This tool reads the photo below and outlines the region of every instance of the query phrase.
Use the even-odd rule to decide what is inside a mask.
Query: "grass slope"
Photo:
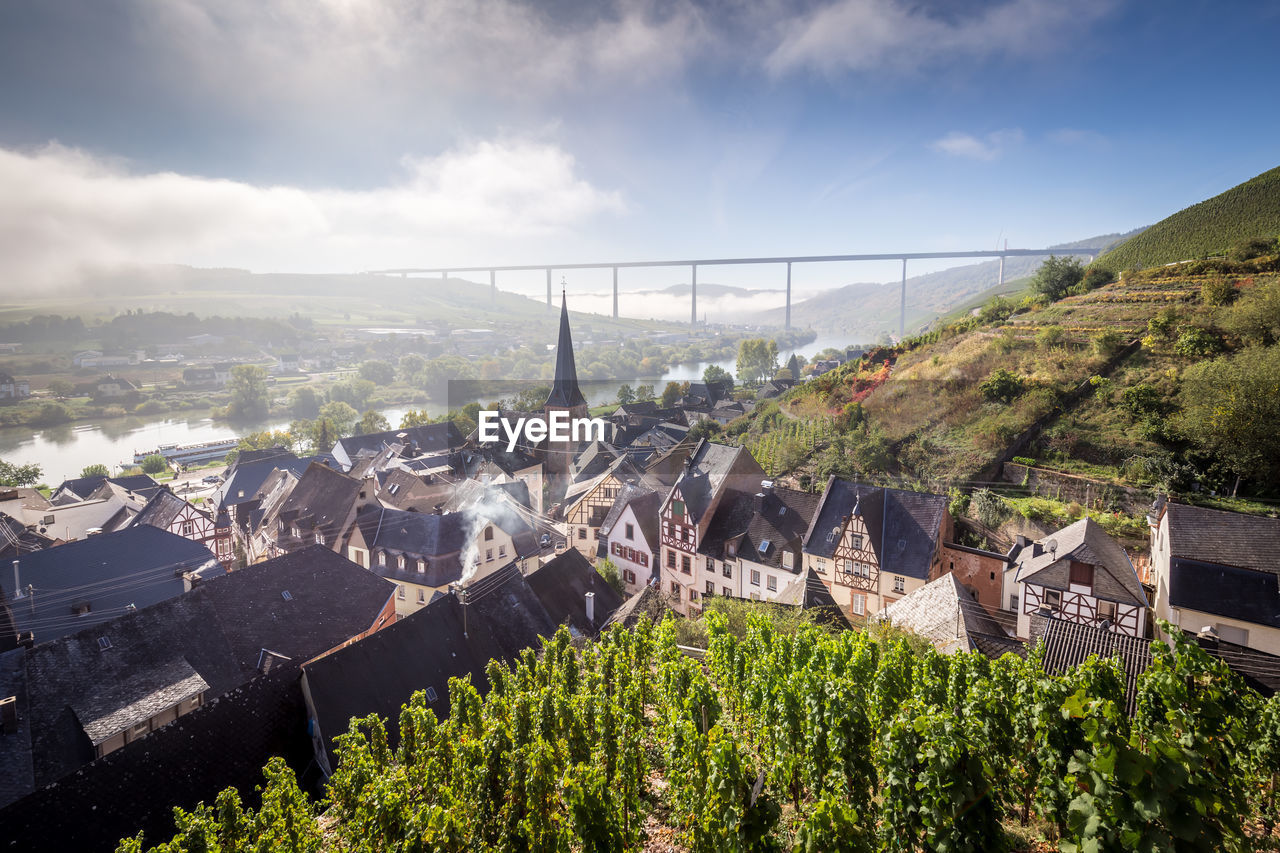
[[[1097,264],[1115,271],[1166,264],[1225,252],[1234,244],[1256,237],[1274,237],[1280,233],[1280,166],[1211,198],[1184,209],[1159,222],[1100,257]]]

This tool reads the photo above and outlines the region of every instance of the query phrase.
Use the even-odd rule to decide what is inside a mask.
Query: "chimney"
[[[14,600],[19,599],[23,597],[23,595],[20,583],[19,568],[19,560],[15,559],[12,562],[14,581]]]
[[[16,696],[10,696],[0,701],[0,731],[7,735],[16,733],[18,728],[17,701]]]
[[[594,626],[595,621],[594,616],[595,594],[594,592],[587,592],[585,595],[585,608],[587,621]]]

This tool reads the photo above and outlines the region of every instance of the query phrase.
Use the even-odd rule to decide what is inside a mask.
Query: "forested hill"
[[[1122,243],[1099,259],[1099,266],[1116,271],[1155,266],[1225,253],[1238,244],[1256,238],[1274,239],[1280,232],[1280,166],[1209,199],[1181,210]]]

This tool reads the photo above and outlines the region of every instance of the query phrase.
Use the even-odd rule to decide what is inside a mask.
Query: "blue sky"
[[[354,0],[13,0],[0,6],[0,276],[7,290],[65,282],[114,263],[174,262],[270,271],[343,272],[382,267],[891,251],[937,251],[1049,244],[1138,227],[1280,164],[1276,87],[1280,9],[1269,3],[1020,0],[926,3],[885,0],[567,2]],[[796,277],[799,290],[897,276],[894,264],[807,269]],[[701,279],[760,286],[778,284],[776,269],[708,271]],[[502,285],[538,292],[542,279],[512,277]],[[687,278],[674,270],[627,284],[669,283]]]

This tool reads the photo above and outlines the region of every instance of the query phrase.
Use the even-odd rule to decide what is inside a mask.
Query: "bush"
[[[1200,327],[1188,326],[1183,329],[1174,345],[1174,350],[1181,355],[1196,358],[1201,358],[1216,354],[1222,351],[1224,347],[1221,339],[1216,333]]]
[[[1165,340],[1170,338],[1177,319],[1176,312],[1172,309],[1167,308],[1148,320],[1148,331],[1153,338]]]
[[[1255,237],[1241,242],[1233,246],[1228,253],[1231,260],[1238,262],[1247,261],[1270,253],[1275,249],[1276,243],[1274,239]]]
[[[973,493],[970,503],[970,508],[981,523],[989,528],[996,528],[1009,516],[1009,507],[1001,497],[987,489],[980,489]]]
[[[152,454],[145,457],[141,465],[141,469],[144,473],[152,475],[158,474],[168,470],[169,465],[166,459],[160,454]]]
[[[1038,331],[1035,337],[1037,345],[1046,349],[1050,348],[1062,342],[1065,332],[1060,326],[1047,326]]]
[[[1099,267],[1090,267],[1085,274],[1082,283],[1087,291],[1093,290],[1110,283],[1116,279],[1114,273],[1107,269]]]
[[[979,385],[979,389],[985,398],[990,401],[1009,403],[1024,393],[1026,389],[1026,383],[1023,378],[1003,368],[999,368]]]
[[[1093,341],[1094,352],[1099,356],[1105,358],[1109,358],[1118,351],[1123,341],[1123,337],[1117,330],[1111,329],[1107,329],[1096,335]]]
[[[1233,284],[1230,280],[1220,277],[1215,277],[1204,282],[1201,288],[1201,299],[1207,305],[1220,306],[1228,304],[1235,297],[1235,289]]]
[[[1011,459],[1013,463],[1033,467],[1037,464],[1036,460],[1033,458],[1021,456],[1015,456]]]
[[[1011,301],[1002,296],[996,296],[982,308],[978,316],[980,321],[986,324],[1002,322],[1013,314],[1014,306]]]
[[[1157,388],[1148,384],[1139,384],[1126,388],[1121,394],[1119,406],[1135,420],[1159,413],[1163,410],[1163,397]]]
[[[1050,256],[1041,266],[1032,281],[1032,288],[1052,301],[1060,299],[1067,295],[1074,286],[1081,282],[1085,275],[1083,265],[1078,258]]]

